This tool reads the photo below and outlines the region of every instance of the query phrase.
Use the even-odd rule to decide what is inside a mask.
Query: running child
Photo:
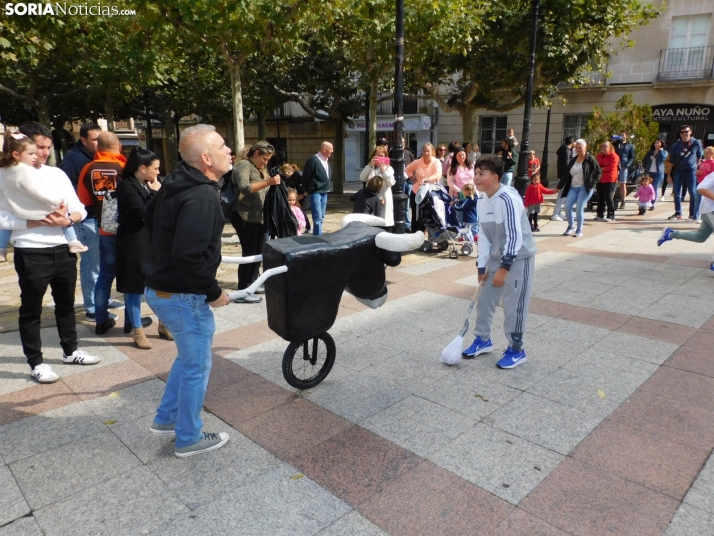
[[[47,188],[49,184],[39,179],[34,166],[37,160],[36,151],[36,146],[30,138],[20,133],[9,133],[5,136],[3,152],[0,158],[0,210],[5,210],[13,213],[17,218],[29,220],[42,220],[64,203],[63,199]],[[80,253],[89,250],[77,238],[75,231],[71,226],[63,229],[71,253]],[[7,258],[6,248],[11,238],[12,230],[0,230],[0,262],[6,262]]]
[[[463,357],[470,358],[493,351],[493,344],[490,338],[493,318],[497,305],[503,300],[505,334],[510,344],[496,365],[503,369],[514,368],[527,360],[523,339],[533,281],[536,249],[524,207],[518,192],[513,188],[504,186],[499,182],[503,174],[503,163],[493,155],[481,156],[475,166],[476,170],[474,182],[476,187],[483,195],[476,206],[480,228],[477,265],[479,283],[484,285],[478,297],[476,325],[474,331],[475,339],[471,346],[463,351]]]
[[[670,227],[665,228],[657,242],[658,247],[668,241],[675,239],[701,243],[705,242],[714,231],[714,173],[709,173],[698,186],[696,193],[701,196],[701,216],[702,220],[700,227],[697,231],[676,231]],[[714,261],[710,265],[710,270],[714,271]]]
[[[538,215],[541,209],[541,205],[544,200],[543,194],[555,194],[557,191],[547,189],[540,183],[540,174],[536,172],[531,176],[529,185],[526,191],[524,204],[528,215],[528,220],[532,231],[537,232],[541,232],[538,223]]]
[[[296,219],[298,223],[298,227],[297,236],[301,236],[305,230],[306,224],[306,220],[301,208],[298,204],[298,195],[297,190],[292,188],[288,188],[288,201],[292,212]]]
[[[461,190],[465,198],[454,202],[454,209],[463,213],[462,220],[464,227],[470,227],[472,237],[477,240],[478,224],[476,191],[475,186],[471,183],[466,183]]]
[[[638,199],[639,215],[644,215],[646,212],[653,204],[656,200],[656,192],[651,183],[651,178],[648,176],[642,176],[641,183],[636,192],[634,197]]]

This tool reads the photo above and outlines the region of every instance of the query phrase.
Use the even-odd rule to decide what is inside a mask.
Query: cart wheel
[[[425,241],[419,248],[419,251],[422,252],[429,252],[431,248],[429,241]]]
[[[291,342],[284,353],[282,365],[284,378],[289,385],[301,390],[310,388],[318,384],[327,377],[335,361],[336,349],[334,341],[330,335],[325,332],[311,339],[298,342]]]
[[[457,259],[459,255],[458,250],[454,247],[452,247],[449,251],[449,258]]]
[[[465,256],[470,256],[473,250],[471,246],[472,245],[466,244],[461,247],[461,254]]]
[[[439,251],[445,251],[449,246],[449,245],[448,241],[444,240],[444,241],[438,243],[437,246],[437,247]]]

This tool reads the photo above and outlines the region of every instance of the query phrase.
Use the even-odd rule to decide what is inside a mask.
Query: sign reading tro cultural
[[[712,110],[714,110],[714,105],[685,103],[680,104],[668,104],[652,106],[652,120],[660,123],[677,122],[683,122],[681,123],[700,121],[708,121],[712,116]]]

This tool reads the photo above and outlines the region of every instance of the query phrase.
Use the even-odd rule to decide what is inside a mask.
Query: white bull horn
[[[386,232],[382,232],[375,236],[375,243],[378,248],[388,251],[395,252],[406,252],[415,250],[421,246],[424,242],[424,233],[418,232],[411,234],[394,234]]]
[[[364,223],[372,227],[386,227],[386,221],[382,218],[368,214],[358,213],[347,214],[342,220],[341,227],[342,228],[346,227],[349,223],[354,222],[359,222]]]

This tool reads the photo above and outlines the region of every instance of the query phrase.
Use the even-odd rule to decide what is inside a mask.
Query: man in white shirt
[[[9,211],[0,211],[0,228],[13,230],[11,241],[14,246],[14,263],[21,290],[21,305],[19,311],[19,329],[24,353],[32,370],[31,376],[40,383],[54,383],[60,378],[43,359],[41,337],[41,323],[42,301],[48,286],[51,287],[55,305],[55,317],[63,353],[62,362],[69,364],[91,365],[99,362],[100,358],[92,356],[77,348],[77,337],[74,307],[77,272],[77,259],[75,254],[70,253],[62,228],[77,224],[86,217],[86,210],[79,200],[69,179],[60,169],[44,165],[51,151],[52,139],[50,129],[36,122],[27,122],[20,127],[20,132],[33,139],[37,147],[37,167],[43,180],[52,182],[53,188],[61,189],[65,204],[41,221],[19,220]]]
[[[302,177],[304,190],[308,193],[313,221],[313,235],[322,235],[322,223],[326,214],[327,200],[327,194],[329,187],[329,183],[332,178],[332,169],[328,162],[333,150],[333,145],[327,141],[323,141],[319,152],[308,159],[304,167]]]

